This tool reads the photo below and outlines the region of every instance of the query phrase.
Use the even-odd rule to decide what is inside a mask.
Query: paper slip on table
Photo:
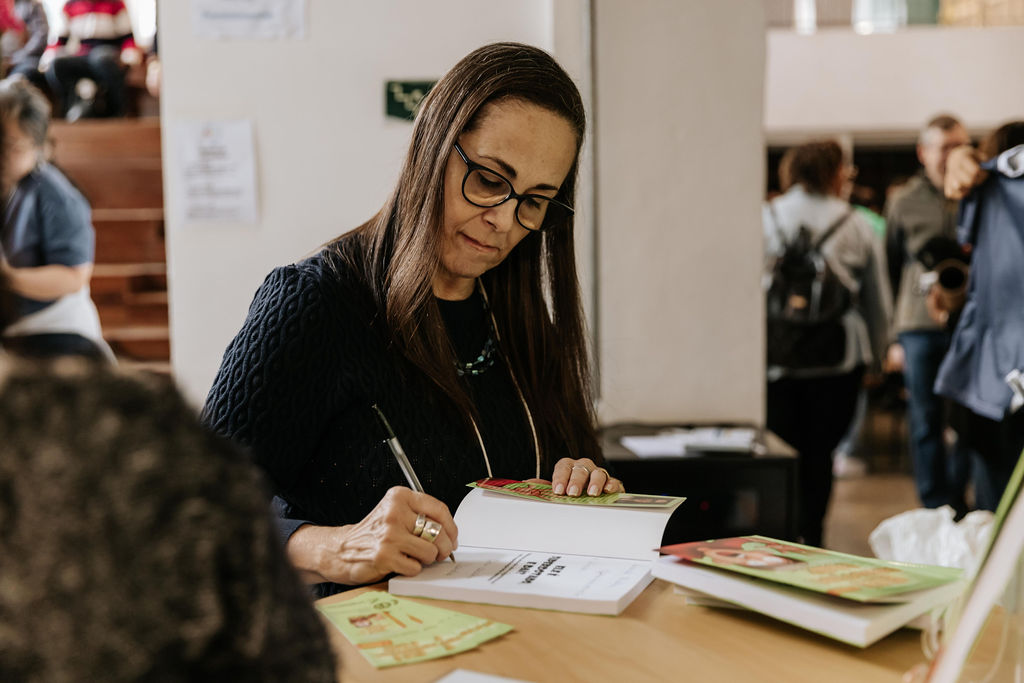
[[[540,683],[568,681],[634,683],[674,680],[697,680],[715,682],[765,681],[851,683],[898,682],[905,671],[923,660],[919,631],[902,629],[864,650],[746,611],[685,605],[685,596],[674,592],[673,585],[657,579],[618,617],[589,615],[416,598],[412,600],[510,624],[514,631],[468,652],[436,660],[377,670],[325,619],[334,649],[342,655],[338,679],[344,683],[434,681],[457,667]],[[384,583],[322,599],[319,604],[341,601],[367,590],[388,590]]]

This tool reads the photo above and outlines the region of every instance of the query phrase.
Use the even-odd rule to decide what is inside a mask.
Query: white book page
[[[460,560],[463,546],[603,557],[650,561],[657,558],[664,528],[673,510],[655,509],[617,508],[548,503],[523,499],[473,488],[461,503],[455,515],[455,521],[459,531],[457,556]]]
[[[460,546],[457,552],[458,562],[442,562],[426,567],[417,577],[395,577],[388,583],[391,593],[467,601],[486,602],[547,609],[575,608],[572,603],[591,602],[613,606],[633,591],[638,592],[650,582],[649,562],[573,555],[562,553],[515,551]],[[604,611],[613,614],[619,610],[612,608]]]

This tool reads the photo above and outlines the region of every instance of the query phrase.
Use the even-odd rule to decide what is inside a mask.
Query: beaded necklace
[[[466,375],[475,376],[481,375],[494,365],[495,357],[496,343],[494,326],[486,297],[482,298],[488,326],[488,333],[482,349],[474,360],[467,362],[462,362],[456,358],[454,362],[457,374],[461,377]]]

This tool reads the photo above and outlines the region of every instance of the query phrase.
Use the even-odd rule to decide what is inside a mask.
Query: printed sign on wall
[[[231,38],[240,39],[268,39],[281,38],[304,39],[306,31],[306,16],[308,0],[192,0],[192,24],[194,34],[198,37],[221,39]]]
[[[255,224],[258,220],[258,206],[256,185],[255,142],[252,120],[231,121],[176,122],[172,128],[173,148],[171,171],[176,177],[174,186],[177,190],[172,198],[173,209],[184,223],[225,222]]]

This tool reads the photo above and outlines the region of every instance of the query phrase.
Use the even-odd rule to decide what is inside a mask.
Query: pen
[[[373,403],[372,408],[376,414],[384,429],[387,437],[385,441],[392,453],[408,483],[410,488],[417,492],[426,493],[414,470],[410,462],[390,424],[383,413],[377,405]],[[455,558],[452,552],[449,557],[455,562]]]

